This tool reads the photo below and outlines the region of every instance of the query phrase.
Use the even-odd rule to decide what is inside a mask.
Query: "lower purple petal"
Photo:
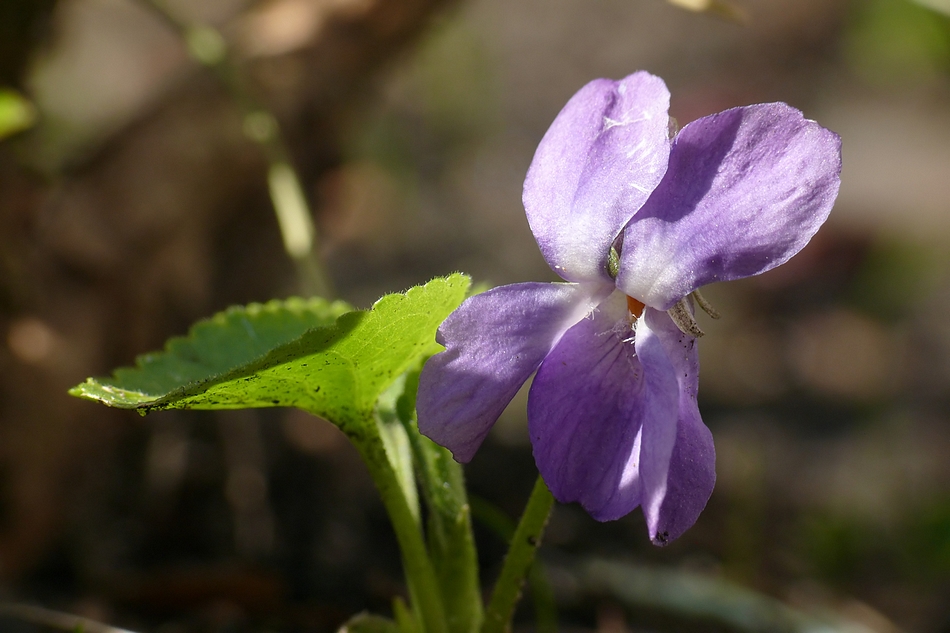
[[[649,526],[649,517],[657,512],[666,496],[670,461],[676,439],[681,385],[675,368],[663,339],[650,327],[651,319],[641,318],[637,321],[635,350],[642,366],[644,374],[654,387],[670,395],[662,401],[667,408],[644,419],[640,460],[640,474],[643,492],[641,504]]]
[[[590,309],[590,288],[572,284],[524,283],[495,288],[467,299],[440,327],[437,339],[447,349],[429,359],[420,376],[417,399],[418,423],[422,433],[451,451],[459,462],[470,460],[504,409],[527,379],[538,367],[562,333]]]
[[[567,331],[539,368],[530,392],[528,408],[529,430],[539,471],[554,495],[561,502],[578,502],[597,520],[606,521],[624,516],[640,504],[647,486],[655,486],[664,461],[668,462],[675,432],[677,405],[677,384],[669,362],[664,371],[646,371],[663,365],[665,353],[657,338],[647,335],[634,351],[625,295],[615,293],[589,317],[579,322]],[[650,472],[644,481],[641,476],[642,456],[650,462]],[[661,438],[665,433],[669,436],[665,442]]]
[[[656,545],[665,545],[677,538],[694,524],[707,503],[715,484],[715,451],[712,435],[702,421],[697,403],[699,365],[695,339],[681,332],[665,313],[647,308],[641,324],[645,323],[661,342],[675,370],[679,386],[678,418],[675,441],[669,461],[665,488],[663,494],[644,504],[644,512],[650,537]],[[645,326],[638,325],[638,335]]]

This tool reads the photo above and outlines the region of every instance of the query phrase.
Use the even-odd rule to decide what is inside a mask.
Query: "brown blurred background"
[[[277,116],[314,209],[321,254],[340,297],[364,307],[380,296],[458,269],[493,284],[554,278],[535,247],[520,204],[521,183],[537,142],[564,102],[589,79],[646,69],[665,78],[672,92],[672,112],[681,124],[727,107],[776,100],[790,103],[844,137],[842,191],[830,221],[798,259],[760,278],[707,289],[723,320],[703,323],[701,407],[717,441],[719,483],[707,510],[687,536],[662,551],[650,547],[639,512],[613,524],[597,524],[575,506],[556,509],[545,552],[555,570],[596,555],[623,559],[743,585],[808,613],[846,620],[853,631],[950,632],[950,5],[942,0],[736,0],[745,22],[685,10],[661,0],[177,0],[167,5],[180,19],[213,25],[225,35],[250,93]],[[132,360],[216,309],[300,292],[268,199],[265,155],[244,134],[241,110],[216,76],[190,60],[179,33],[137,0],[4,0],[0,6],[0,87],[16,87],[35,103],[37,125],[0,143],[0,598],[74,612],[144,631],[329,631],[362,608],[388,612],[390,596],[402,590],[395,542],[358,457],[333,427],[298,412],[165,413],[144,418],[68,398],[66,388]],[[467,471],[474,493],[516,516],[534,481],[521,395]],[[554,572],[564,626],[610,631],[687,630],[687,624],[641,617],[611,597],[588,597]],[[502,548],[488,531],[478,528],[485,579],[496,573]],[[10,631],[39,630],[4,620]]]

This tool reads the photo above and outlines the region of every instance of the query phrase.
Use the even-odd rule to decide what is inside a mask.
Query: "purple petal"
[[[470,460],[499,416],[521,386],[536,369],[563,332],[587,313],[591,306],[590,288],[571,284],[525,283],[498,287],[469,298],[443,322],[436,339],[447,349],[429,359],[420,376],[417,398],[418,424],[422,433],[451,451],[459,462]]]
[[[624,292],[653,308],[665,310],[692,291],[711,282],[736,279],[758,274],[783,263],[804,247],[829,214],[840,184],[840,138],[784,103],[773,103],[737,108],[697,120],[683,128],[674,141],[665,178],[625,230],[618,285]]]
[[[709,499],[715,483],[715,452],[712,435],[702,421],[697,403],[699,365],[695,339],[682,333],[665,313],[647,308],[637,330],[638,336],[648,327],[662,344],[675,370],[679,386],[679,413],[674,447],[669,461],[666,481],[661,493],[643,503],[649,534],[655,544],[664,545],[677,538],[694,524]]]
[[[531,229],[547,262],[562,278],[572,281],[607,279],[606,262],[610,247],[625,225],[644,203],[662,178],[666,169],[670,148],[668,129],[669,92],[661,79],[644,72],[638,72],[619,81],[599,79],[588,84],[575,94],[556,118],[540,143],[525,180],[523,200]]]
[[[637,333],[635,354],[625,296],[615,293],[589,317],[579,322],[567,331],[539,368],[529,395],[528,412],[529,430],[539,471],[556,498],[563,502],[579,502],[595,519],[603,521],[619,518],[633,510],[665,474],[675,438],[678,389],[675,375],[658,338],[648,332],[642,337]]]

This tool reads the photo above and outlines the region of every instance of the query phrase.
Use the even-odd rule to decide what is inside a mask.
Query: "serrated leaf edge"
[[[377,299],[369,309],[349,310],[337,316],[332,324],[308,329],[295,338],[280,345],[252,360],[226,372],[211,375],[204,379],[187,383],[157,398],[139,391],[124,389],[104,382],[99,378],[90,377],[67,392],[71,395],[94,401],[116,408],[139,411],[143,415],[151,411],[165,408],[165,404],[190,397],[207,390],[211,386],[251,375],[268,365],[267,360],[283,351],[317,330],[331,331],[340,328],[345,319],[361,318],[377,309],[380,305],[399,298],[409,299],[433,285],[450,284],[457,280],[463,281],[467,287],[471,284],[470,278],[460,271],[446,276],[434,278],[422,285],[414,286],[403,292],[388,293]],[[191,339],[199,328],[204,327],[239,312],[274,310],[278,309],[288,302],[311,302],[320,300],[292,297],[284,300],[277,299],[262,303],[252,303],[245,306],[232,306],[192,325],[186,335],[169,338],[162,351],[147,352],[136,357],[135,365],[116,369],[109,378],[116,379],[121,370],[144,370],[144,364],[157,354],[171,354],[173,345]],[[89,385],[97,385],[101,390],[123,395],[130,400],[142,397],[140,402],[125,405],[104,399],[86,389]],[[349,305],[341,301],[334,301],[327,306],[332,309]],[[275,363],[274,368],[285,363]]]

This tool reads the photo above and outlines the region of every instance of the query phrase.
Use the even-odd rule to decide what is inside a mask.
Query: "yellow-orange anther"
[[[643,303],[631,297],[627,296],[627,303],[628,309],[631,315],[637,318],[641,316],[645,307]]]

